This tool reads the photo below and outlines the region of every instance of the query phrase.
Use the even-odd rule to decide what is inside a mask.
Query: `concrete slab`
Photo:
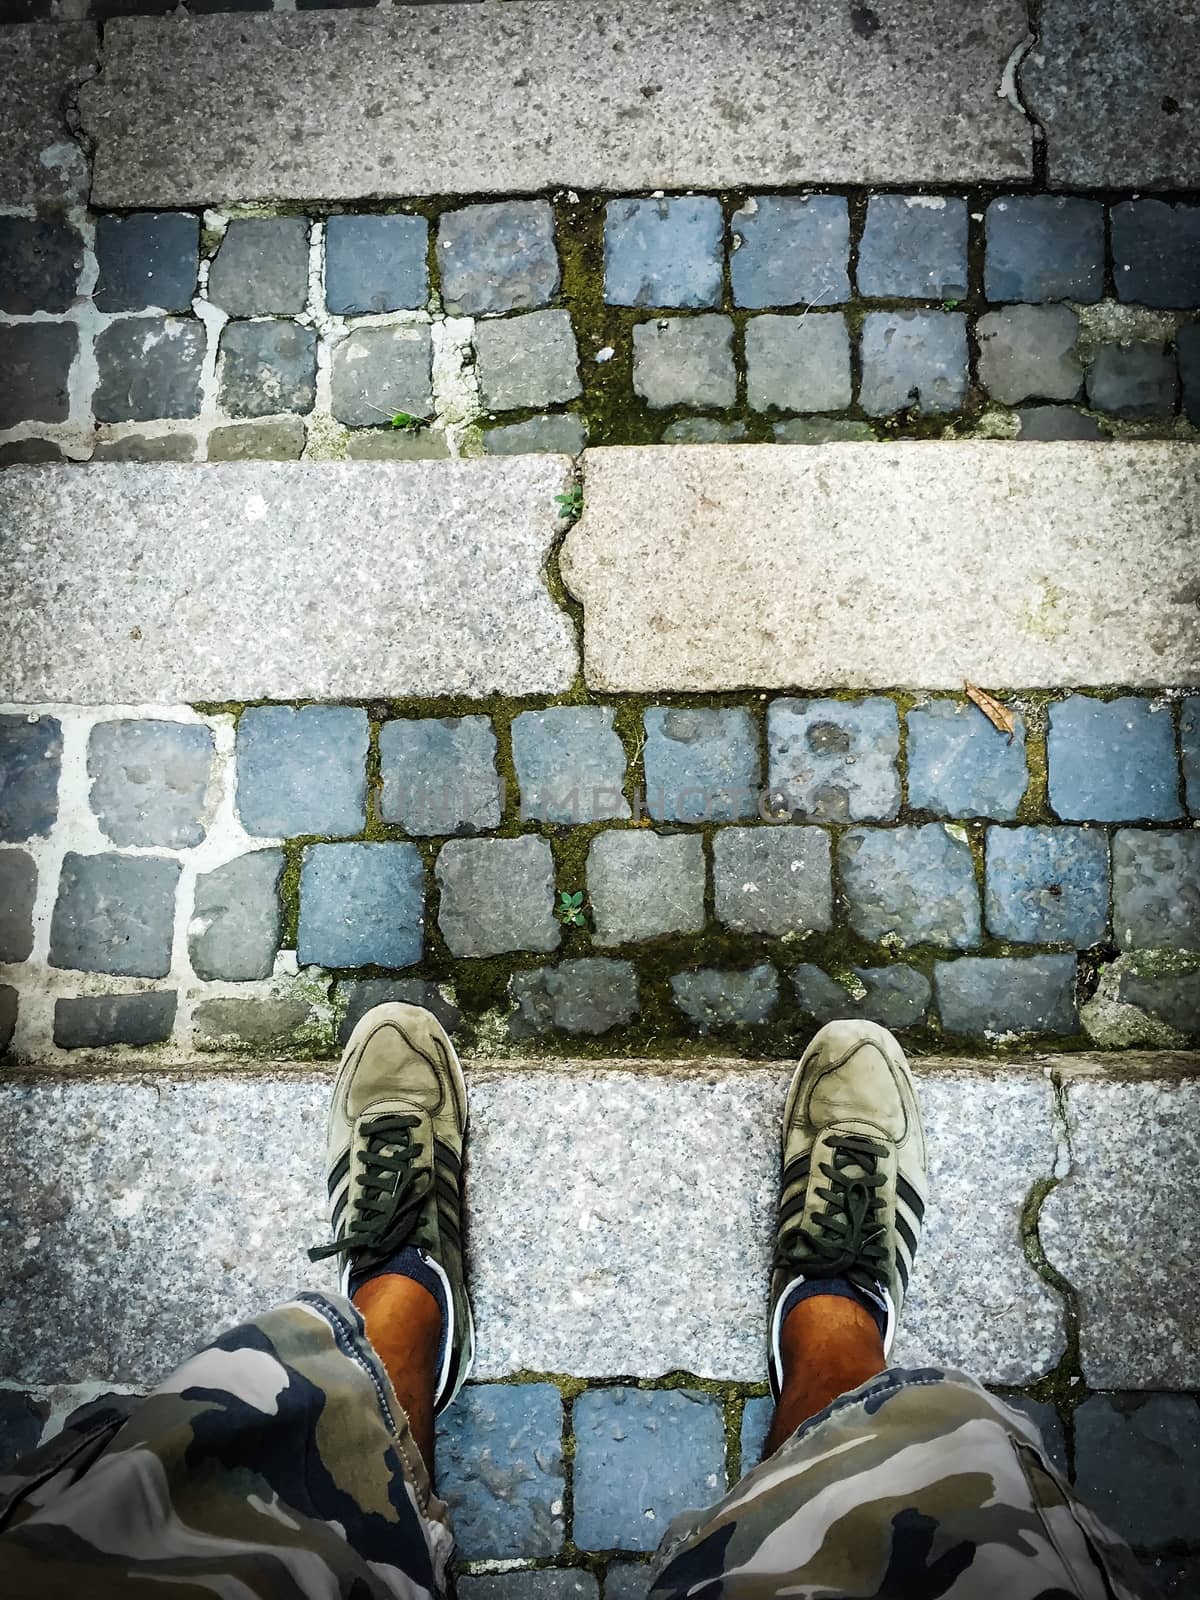
[[[1081,1312],[1081,1358],[1087,1385],[1100,1389],[1200,1389],[1200,1311],[1193,1296],[1179,1292],[1200,1254],[1200,1081],[1166,1079],[1144,1083],[1082,1082],[1069,1084],[1067,1098],[1072,1160],[1068,1176],[1044,1201],[1038,1230],[1049,1261],[1075,1287]]]
[[[601,190],[788,184],[999,181],[1031,175],[1031,127],[1018,108],[997,94],[1009,58],[1028,30],[1021,0],[979,0],[966,28],[954,0],[880,0],[871,8],[818,0],[798,11],[786,0],[642,0],[616,5],[583,0],[576,5],[436,6],[350,13],[117,19],[106,27],[104,78],[82,98],[84,125],[97,141],[94,199],[100,205],[161,206],[258,199],[340,199],[428,194],[536,192],[558,184]]]
[[[0,700],[128,703],[424,695],[558,693],[570,687],[577,669],[574,629],[545,586],[543,568],[559,524],[555,495],[566,488],[571,462],[551,455],[471,461],[223,464],[219,469],[159,463],[9,470],[0,479]]]
[[[932,442],[829,446],[732,445],[588,450],[585,455],[585,511],[562,551],[562,577],[584,604],[585,675],[593,689],[643,691],[808,686],[961,688],[963,678],[997,687],[1190,684],[1200,681],[1200,565],[1193,531],[1200,506],[1200,453],[1183,444]]]
[[[1053,187],[1145,187],[1151,189],[1192,189],[1200,185],[1200,144],[1195,135],[1200,112],[1200,14],[1185,0],[1043,0],[1038,9],[1038,41],[1018,71],[1023,103],[1045,130],[1049,181]]]
[[[700,1376],[750,1380],[764,1377],[764,1313],[776,1180],[778,1121],[791,1068],[717,1061],[676,1071],[646,1062],[603,1071],[582,1062],[488,1064],[469,1072],[472,1112],[468,1220],[481,1378],[532,1368],[591,1376],[655,1376],[678,1367]],[[0,1147],[4,1148],[2,1270],[10,1289],[0,1313],[0,1381],[149,1383],[216,1331],[307,1284],[331,1286],[332,1268],[309,1266],[303,1249],[325,1235],[320,1164],[330,1074],[305,1069],[186,1078],[110,1078],[0,1087]],[[1018,1219],[1027,1193],[1053,1166],[1052,1090],[1043,1076],[1006,1063],[999,1076],[939,1071],[922,1073],[934,1190],[897,1358],[911,1363],[953,1362],[992,1382],[1022,1383],[1051,1368],[1064,1347],[1061,1304],[1023,1257]],[[119,1255],[120,1275],[102,1269]]]
[[[94,70],[98,52],[97,28],[81,22],[5,25],[0,35],[0,206],[62,205],[86,199],[88,172],[86,157],[67,126],[65,110],[78,84]]]

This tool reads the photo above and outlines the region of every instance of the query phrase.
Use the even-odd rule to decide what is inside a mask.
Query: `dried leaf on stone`
[[[964,680],[964,690],[968,697],[983,713],[997,730],[1008,735],[1009,742],[1012,742],[1015,732],[1015,719],[1012,712],[1003,704],[971,682]]]

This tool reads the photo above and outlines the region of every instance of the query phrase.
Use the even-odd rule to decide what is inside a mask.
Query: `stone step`
[[[698,1377],[757,1382],[764,1376],[763,1323],[781,1104],[792,1065],[715,1059],[689,1062],[468,1062],[472,1112],[468,1219],[481,1379],[531,1371],[649,1378],[680,1368]],[[306,1285],[331,1284],[332,1269],[308,1267],[303,1248],[324,1236],[320,1146],[331,1073],[287,1062],[259,1068],[229,1061],[216,1071],[28,1079],[0,1087],[5,1283],[0,1382],[26,1388],[67,1384],[147,1385],[218,1328]],[[1200,1056],[1126,1056],[1117,1075],[1095,1057],[1025,1057],[994,1069],[941,1057],[917,1062],[930,1144],[932,1203],[896,1354],[901,1361],[958,1364],[990,1382],[1019,1385],[1074,1368],[1078,1330],[1084,1380],[1126,1389],[1200,1387],[1200,1328],[1193,1300],[1176,1289],[1200,1246]]]

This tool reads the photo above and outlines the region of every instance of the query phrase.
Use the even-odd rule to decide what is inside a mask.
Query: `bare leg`
[[[387,1371],[432,1481],[434,1470],[434,1400],[437,1377],[436,1367],[442,1331],[442,1314],[436,1298],[418,1282],[394,1273],[384,1273],[365,1282],[353,1297],[353,1302],[364,1318],[368,1338]]]
[[[855,1388],[887,1368],[881,1336],[871,1315],[855,1302],[839,1296],[819,1295],[800,1301],[784,1319],[780,1337],[784,1381],[765,1448],[765,1454],[772,1454],[800,1425],[840,1395]]]

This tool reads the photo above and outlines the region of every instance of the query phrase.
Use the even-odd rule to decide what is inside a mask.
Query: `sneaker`
[[[446,1032],[428,1011],[412,1005],[388,1002],[367,1012],[352,1031],[335,1083],[327,1130],[327,1159],[333,1242],[310,1251],[310,1258],[341,1257],[341,1292],[349,1293],[350,1282],[382,1267],[406,1246],[415,1247],[442,1284],[445,1307],[443,1353],[434,1406],[439,1413],[454,1399],[469,1373],[474,1354],[474,1329],[465,1280],[462,1241],[462,1160],[467,1121],[466,1085],[459,1060]]]
[[[820,1029],[799,1063],[784,1110],[781,1202],[772,1277],[769,1371],[773,1394],[778,1398],[782,1382],[780,1332],[788,1296],[798,1286],[814,1279],[845,1279],[879,1307],[886,1321],[884,1351],[890,1350],[916,1252],[928,1193],[923,1127],[910,1068],[897,1042],[886,1028],[866,1021],[835,1021]]]

